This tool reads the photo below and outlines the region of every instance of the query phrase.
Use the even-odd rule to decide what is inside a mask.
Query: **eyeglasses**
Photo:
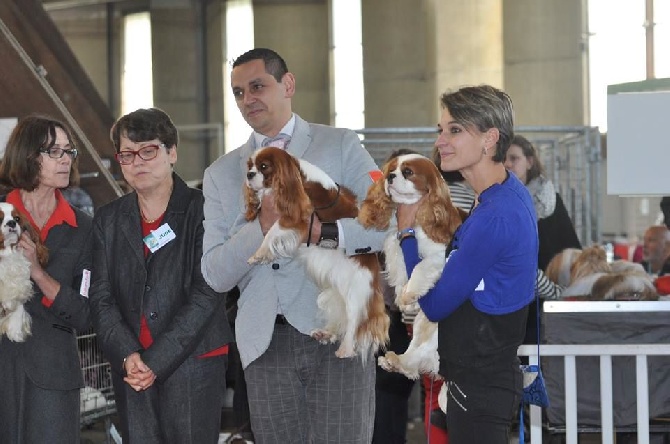
[[[64,154],[68,154],[72,160],[76,159],[78,155],[78,149],[65,149],[58,147],[51,147],[51,148],[40,150],[41,153],[46,154],[53,159],[61,159]]]
[[[160,145],[147,145],[143,147],[138,150],[124,150],[116,153],[115,157],[118,162],[123,165],[128,165],[134,163],[135,156],[139,156],[143,160],[148,161],[153,159],[158,155],[158,151],[161,147],[165,147],[165,145],[161,143]]]

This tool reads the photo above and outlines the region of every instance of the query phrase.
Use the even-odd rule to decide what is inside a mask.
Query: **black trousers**
[[[405,444],[408,418],[409,397],[415,382],[398,373],[387,372],[377,365],[375,390],[376,396],[376,406],[374,430],[372,444]],[[401,354],[407,349],[410,339],[406,326],[402,321],[400,311],[389,311],[390,321],[388,350]]]
[[[447,422],[450,444],[508,444],[511,424],[520,405],[522,386],[522,377],[520,371],[512,369],[485,376],[481,375],[459,378],[459,381],[448,381],[449,385],[447,411]]]

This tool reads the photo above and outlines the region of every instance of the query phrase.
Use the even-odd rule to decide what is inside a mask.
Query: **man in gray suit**
[[[319,290],[307,275],[301,262],[290,258],[280,258],[269,264],[248,265],[247,261],[261,244],[264,235],[277,218],[271,196],[265,197],[259,218],[251,222],[245,220],[242,190],[249,156],[268,139],[280,138],[290,154],[303,158],[323,169],[338,183],[351,189],[362,201],[378,169],[371,157],[362,147],[356,134],[349,130],[308,123],[292,112],[291,100],[295,92],[295,79],[282,58],[271,49],[258,48],[247,52],[234,61],[231,78],[232,90],[242,115],[254,131],[246,143],[215,161],[204,173],[205,212],[202,269],[206,281],[217,291],[227,291],[238,284],[241,294],[236,324],[236,336],[247,385],[253,433],[258,443],[367,443],[371,442],[374,417],[375,362],[370,358],[364,366],[360,358],[340,359],[335,356],[337,344],[323,345],[309,336],[310,331],[321,326],[317,317],[317,297]],[[322,224],[315,218],[311,240],[324,248],[336,245],[350,255],[380,250],[385,233],[365,230],[353,219],[342,219],[332,224]]]

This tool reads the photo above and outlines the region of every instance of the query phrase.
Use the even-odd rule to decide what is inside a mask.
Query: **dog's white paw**
[[[310,332],[310,336],[324,345],[331,343],[334,343],[337,339],[336,335],[326,330],[320,329],[315,329]]]
[[[409,307],[418,302],[419,294],[414,292],[406,285],[405,285],[400,296],[399,301],[400,302],[399,307]]]
[[[275,259],[272,255],[269,249],[261,247],[255,252],[253,256],[248,259],[247,262],[249,265],[260,264],[266,264],[271,262]]]
[[[335,354],[338,358],[350,358],[355,356],[356,354],[354,350],[354,348],[352,344],[346,344],[342,343],[338,349]]]
[[[404,355],[398,355],[392,351],[388,351],[383,358],[381,355],[378,359],[378,365],[388,372],[395,372],[400,373],[404,375],[408,378],[414,380],[418,379],[419,375],[418,371],[411,369],[406,368],[403,364],[402,357]]]

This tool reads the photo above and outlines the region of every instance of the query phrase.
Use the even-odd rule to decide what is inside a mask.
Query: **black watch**
[[[318,244],[319,247],[330,249],[336,249],[339,244],[339,232],[338,228],[337,223],[323,223],[321,226],[321,235]]]

